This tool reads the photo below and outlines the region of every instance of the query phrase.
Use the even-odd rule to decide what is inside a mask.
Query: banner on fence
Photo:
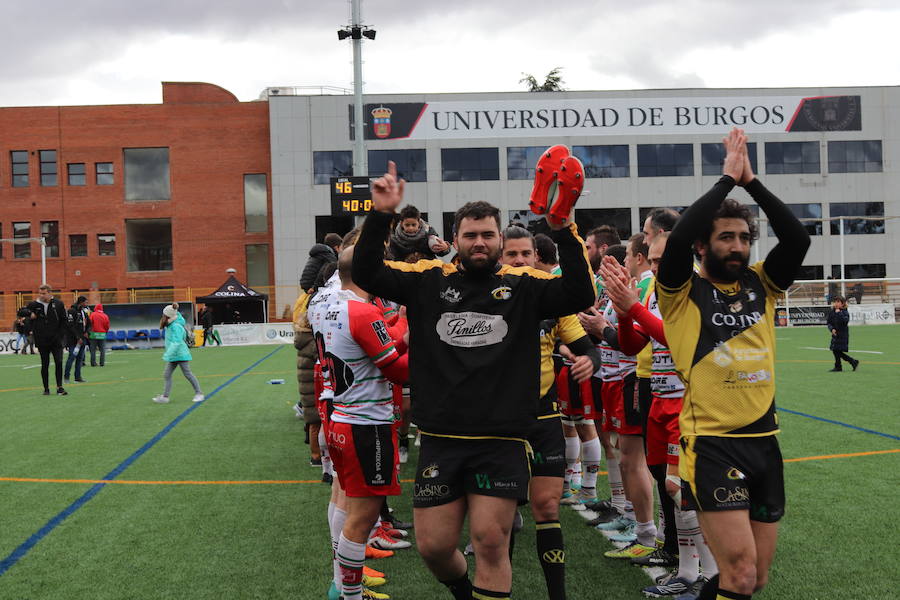
[[[865,304],[861,305],[851,304],[848,307],[851,325],[862,325],[891,324],[895,323],[895,306],[891,304]],[[808,325],[825,326],[830,306],[790,306],[790,324],[798,326]],[[787,308],[779,306],[776,310],[776,326],[788,326]]]

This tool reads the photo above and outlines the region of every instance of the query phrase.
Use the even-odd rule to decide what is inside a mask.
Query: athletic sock
[[[595,488],[596,484],[597,475],[602,457],[602,448],[599,438],[594,438],[585,442],[581,443],[582,463],[583,470],[582,479],[582,488]]]
[[[734,592],[723,590],[720,588],[717,593],[716,600],[751,600],[752,595],[741,594]]]
[[[347,515],[346,511],[335,506],[332,512],[332,517],[329,523],[333,553],[333,580],[339,593],[341,590],[342,575],[337,555],[338,544]]]
[[[716,561],[700,529],[696,511],[685,511],[688,516],[687,519],[688,526],[694,531],[693,538],[695,547],[699,556],[699,560],[703,575],[710,579],[718,575],[719,572]]]
[[[636,534],[638,543],[650,547],[655,547],[655,541],[657,530],[653,520],[645,522],[636,522],[635,534]]]
[[[543,571],[548,593],[549,600],[566,600],[565,583],[565,554],[562,531],[559,520],[548,521],[536,522],[536,545],[539,562]]]
[[[675,508],[675,503],[672,498],[668,495],[665,485],[667,465],[661,464],[659,465],[653,465],[649,467],[651,473],[656,483],[656,488],[659,499],[659,511],[661,515],[659,520],[658,531],[658,536],[664,540],[663,549],[670,554],[675,555],[678,551],[678,546],[676,524],[674,512]]]
[[[362,574],[365,555],[365,544],[349,541],[341,533],[338,544],[337,554],[340,565],[342,579],[341,584],[341,594],[344,600],[362,600]]]
[[[379,520],[390,520],[391,515],[391,511],[388,504],[387,498],[385,497],[382,504],[380,511],[380,515],[381,519]]]
[[[677,528],[679,559],[678,570],[676,576],[690,582],[694,581],[698,578],[700,558],[695,542],[695,535],[699,533],[699,527],[695,511],[682,511],[676,507],[675,516]]]
[[[634,510],[632,502],[626,498],[624,508],[624,516],[629,519],[636,520],[636,516]]]
[[[708,580],[703,586],[696,600],[716,600],[718,588],[719,576],[715,575]]]
[[[626,513],[626,502],[621,473],[619,466],[619,462],[616,458],[606,457],[608,474],[608,478],[611,494],[611,504],[619,513]]]
[[[473,588],[466,572],[460,578],[453,580],[440,582],[448,588],[455,600],[471,600],[472,598]]]
[[[564,489],[569,490],[571,485],[571,481],[574,475],[576,463],[578,462],[580,446],[580,441],[577,435],[573,437],[565,437],[565,453],[567,466],[564,481]]]
[[[511,592],[500,592],[487,590],[473,586],[472,591],[471,598],[475,600],[489,600],[500,599],[509,600]]]

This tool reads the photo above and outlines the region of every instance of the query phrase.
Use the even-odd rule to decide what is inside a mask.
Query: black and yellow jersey
[[[410,383],[415,392],[411,418],[424,432],[450,435],[526,437],[537,417],[541,385],[541,356],[538,330],[541,320],[572,315],[593,304],[595,297],[593,281],[583,244],[574,227],[551,233],[557,244],[563,275],[559,277],[528,267],[499,266],[490,273],[471,273],[438,260],[422,261],[413,264],[383,261],[384,244],[394,215],[372,211],[367,217],[354,252],[352,271],[353,281],[367,292],[406,305],[409,325]]]
[[[553,359],[553,352],[558,339],[564,344],[571,344],[587,335],[576,316],[568,315],[558,319],[542,321],[540,329],[540,349],[541,355],[540,396],[542,403],[539,409],[539,417],[559,414],[557,403],[547,395],[554,383],[556,376]]]
[[[669,289],[657,282],[656,289],[659,306],[664,321],[665,333],[677,371],[686,386],[684,401],[679,423],[682,436],[707,435],[732,437],[773,435],[779,431],[775,411],[775,351],[774,312],[776,296],[782,292],[771,280],[760,262],[753,265],[732,285],[715,284],[694,273],[684,285],[676,289]]]

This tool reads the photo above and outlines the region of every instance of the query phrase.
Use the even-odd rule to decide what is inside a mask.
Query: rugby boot
[[[568,223],[573,207],[583,191],[585,177],[583,165],[579,159],[573,156],[569,156],[565,159],[560,167],[558,178],[557,192],[555,200],[552,204],[547,217],[551,224],[560,225]]]
[[[536,214],[546,214],[556,196],[557,192],[559,170],[563,162],[570,154],[568,147],[564,145],[556,145],[547,149],[541,156],[535,168],[535,180],[531,194],[529,204],[531,211]]]

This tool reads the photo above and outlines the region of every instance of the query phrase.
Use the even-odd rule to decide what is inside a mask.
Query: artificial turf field
[[[84,368],[85,383],[68,385],[69,397],[41,396],[38,355],[0,357],[0,599],[323,599],[332,572],[325,512],[329,487],[319,482],[320,470],[309,466],[301,422],[294,418],[296,354],[291,346],[195,348],[193,369],[209,399],[193,406],[188,382],[176,371],[171,404],[161,406],[150,401],[162,388],[161,350],[109,352],[106,368]],[[769,587],[757,597],[775,600],[883,599],[896,597],[900,531],[897,496],[900,466],[900,333],[899,326],[851,327],[851,354],[863,361],[858,372],[828,373],[831,357],[825,328],[779,329],[777,380],[788,501]],[[569,599],[641,598],[640,588],[652,583],[642,570],[601,556],[611,545],[572,510],[564,509],[561,517],[566,538]],[[378,589],[397,599],[449,598],[447,591],[430,576],[413,548],[369,564],[388,573],[389,584]],[[513,595],[521,599],[547,598],[535,555],[533,521],[528,517],[515,546]],[[410,520],[410,483],[404,483],[404,495],[391,502],[401,519]],[[414,477],[415,447],[401,477]],[[285,378],[287,385],[267,385],[272,378]],[[601,475],[597,490],[608,489]]]

